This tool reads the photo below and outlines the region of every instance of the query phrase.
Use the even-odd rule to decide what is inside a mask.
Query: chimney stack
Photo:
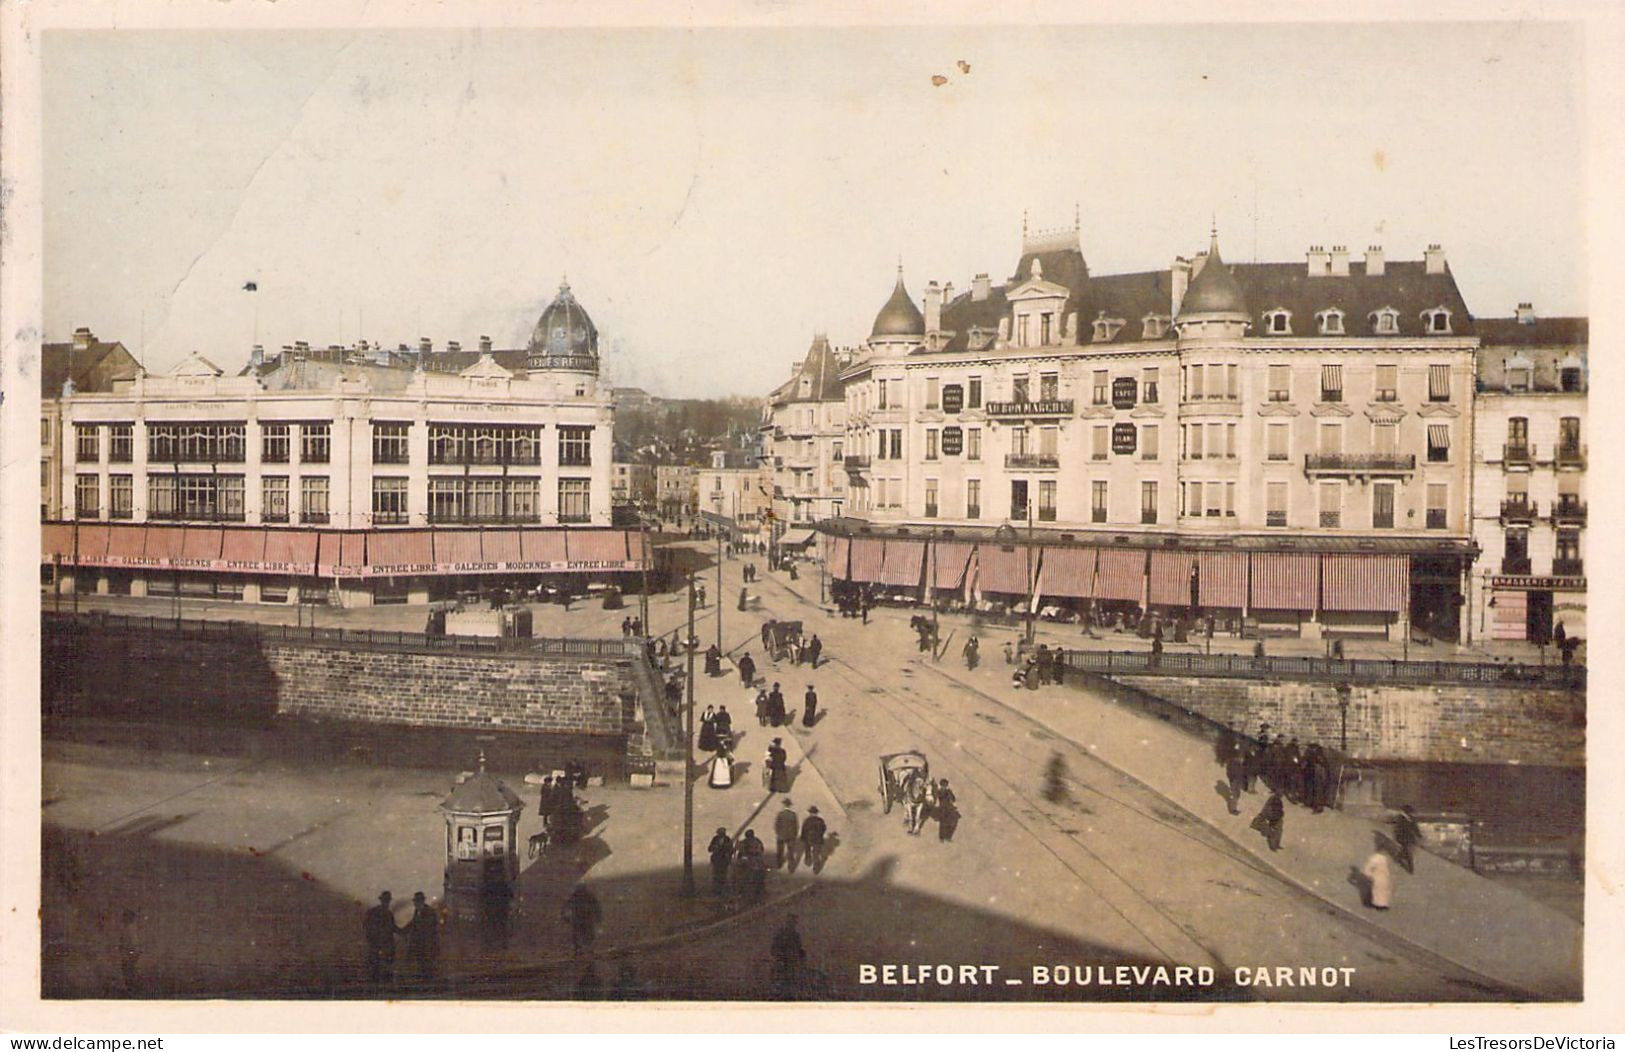
[[[1331,276],[1349,276],[1349,254],[1346,246],[1334,245],[1331,250],[1330,267]]]
[[[1383,276],[1385,272],[1385,261],[1382,246],[1372,245],[1367,248],[1365,259],[1365,276]]]
[[[1444,251],[1440,245],[1435,243],[1429,245],[1424,257],[1425,263],[1425,272],[1430,275],[1437,275],[1446,273],[1446,261]]]
[[[1516,311],[1516,319],[1519,324],[1526,325],[1532,325],[1536,323],[1536,318],[1531,301],[1518,303]]]
[[[986,272],[975,275],[972,287],[972,301],[985,301],[990,295],[990,278]]]
[[[479,339],[479,349],[482,354],[490,353],[492,350],[492,339],[488,336],[482,335]]]
[[[249,361],[249,366],[256,370],[262,367],[264,363],[264,349],[263,345],[254,345],[251,350]]]
[[[95,338],[90,327],[79,327],[74,330],[72,343],[74,350],[88,350],[95,342]]]
[[[1171,266],[1171,314],[1177,317],[1190,281],[1192,267],[1191,262],[1183,257],[1176,257]]]
[[[459,353],[461,348],[460,341],[448,341],[446,345],[446,351],[450,353]]]
[[[433,353],[433,344],[431,339],[426,337],[420,337],[419,344],[419,353],[423,355],[428,355]]]
[[[1307,266],[1307,277],[1318,277],[1329,276],[1331,272],[1331,258],[1323,246],[1312,245],[1306,254]]]
[[[945,282],[943,293],[943,302],[945,306],[952,302],[954,294],[954,286],[952,282]]]
[[[924,308],[925,330],[927,334],[940,332],[940,325],[942,301],[942,291],[938,282],[933,280],[927,283],[924,295]]]

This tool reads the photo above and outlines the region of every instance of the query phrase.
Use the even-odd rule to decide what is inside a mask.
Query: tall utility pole
[[[688,583],[688,608],[687,635],[684,644],[687,651],[686,684],[684,798],[683,895],[692,897],[696,891],[693,868],[693,848],[694,800],[693,791],[695,724],[694,674],[696,642],[694,621],[695,599],[695,578],[691,572]]]
[[[638,514],[642,544],[642,593],[640,597],[640,615],[643,637],[647,639],[651,636],[649,617],[649,566],[652,556],[647,525],[643,512],[639,510]]]
[[[1029,587],[1028,592],[1026,634],[1026,640],[1029,647],[1033,644],[1035,634],[1036,598],[1037,576],[1034,555],[1034,532],[1033,503],[1030,499],[1027,504],[1027,574]]]
[[[722,644],[723,638],[723,610],[724,604],[723,593],[723,569],[724,549],[723,533],[719,526],[718,530],[716,597],[715,607],[716,615],[716,644],[719,650],[726,652]]]

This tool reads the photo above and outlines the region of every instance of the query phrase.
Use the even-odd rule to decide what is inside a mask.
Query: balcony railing
[[[1070,399],[1053,399],[1055,400],[987,402],[986,411],[990,417],[1025,417],[1070,416],[1074,411],[1074,401]]]
[[[1583,560],[1576,558],[1554,558],[1552,562],[1552,575],[1563,577],[1579,577],[1584,575]]]
[[[1508,499],[1501,502],[1500,515],[1502,522],[1533,522],[1537,516],[1536,506],[1524,499]]]
[[[1141,516],[1141,524],[1156,524],[1158,521],[1158,515],[1156,509],[1142,509]]]
[[[1305,455],[1305,473],[1391,473],[1414,472],[1416,463],[1415,454],[1361,453],[1321,453]]]
[[[1501,573],[1513,575],[1528,575],[1532,573],[1532,564],[1530,559],[1526,557],[1519,558],[1509,557],[1503,557],[1501,564]]]
[[[1448,525],[1448,513],[1446,509],[1430,508],[1426,510],[1426,529],[1446,529]]]
[[[1287,513],[1284,511],[1268,511],[1266,514],[1266,527],[1283,527],[1287,526]]]
[[[1585,523],[1587,516],[1587,503],[1578,500],[1560,499],[1551,506],[1551,518],[1554,523],[1558,522]]]
[[[1057,510],[1054,506],[1048,507],[1040,506],[1037,513],[1037,521],[1052,522],[1057,520]]]
[[[848,455],[844,458],[843,465],[847,473],[854,473],[864,471],[869,469],[871,462],[870,456],[862,456]]]
[[[967,505],[966,514],[966,519],[979,519],[981,510],[980,506],[976,504]]]
[[[1340,528],[1341,522],[1341,516],[1340,512],[1330,511],[1321,511],[1319,514],[1319,524],[1321,528]]]
[[[1527,465],[1531,462],[1533,454],[1532,449],[1527,443],[1513,444],[1508,443],[1503,446],[1503,461],[1507,464],[1520,464]]]
[[[1559,445],[1555,450],[1554,461],[1558,467],[1584,467],[1586,462],[1586,446],[1569,446]]]
[[[1057,454],[1034,454],[1012,453],[1005,456],[1006,469],[1044,470],[1053,470],[1059,468],[1059,459]]]

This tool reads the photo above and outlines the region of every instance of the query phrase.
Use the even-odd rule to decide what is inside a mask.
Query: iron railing
[[[1344,682],[1509,684],[1584,688],[1587,669],[1582,665],[1495,663],[1439,660],[1431,661],[1274,656],[1259,657],[1242,654],[1215,654],[1133,651],[1066,650],[1065,663],[1069,670],[1109,675],[1176,675],[1317,680]]]

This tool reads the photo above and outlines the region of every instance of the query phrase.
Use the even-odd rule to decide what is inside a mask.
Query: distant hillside
[[[754,434],[760,423],[761,399],[738,396],[719,399],[664,399],[634,388],[617,390],[614,440],[617,459],[656,464],[708,464],[711,449],[736,446],[743,437]]]

